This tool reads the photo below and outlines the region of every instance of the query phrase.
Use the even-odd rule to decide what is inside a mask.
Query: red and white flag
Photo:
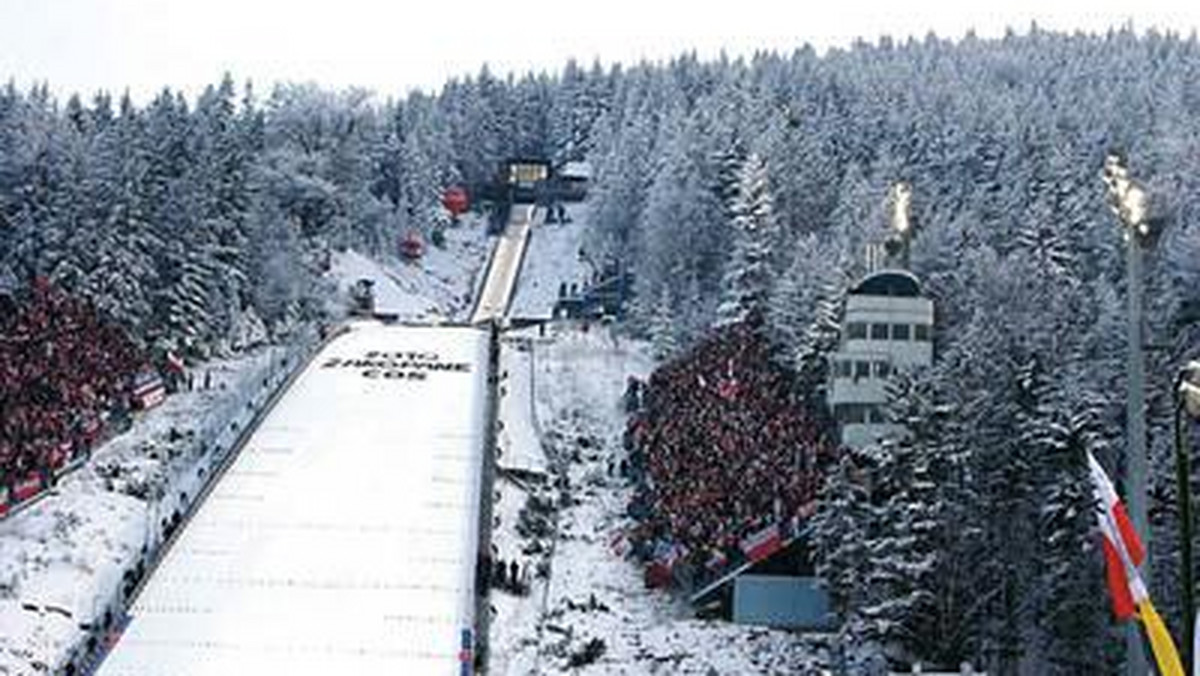
[[[1145,559],[1144,547],[1128,516],[1109,478],[1093,455],[1089,451],[1088,462],[1096,500],[1097,517],[1102,535],[1107,574],[1107,580],[1115,615],[1122,620],[1136,618],[1142,623],[1160,674],[1164,676],[1184,676],[1181,660],[1168,629],[1152,603],[1138,568]]]
[[[778,524],[772,524],[743,539],[740,545],[747,558],[752,561],[757,561],[772,555],[782,547],[782,540]]]
[[[42,489],[42,479],[41,475],[35,472],[29,472],[23,479],[19,479],[14,485],[13,497],[16,502],[22,502],[40,493]]]
[[[1107,475],[1095,457],[1089,451],[1088,462],[1096,499],[1097,518],[1103,538],[1102,545],[1106,563],[1107,581],[1112,600],[1114,613],[1119,620],[1131,619],[1136,615],[1137,604],[1148,596],[1139,576],[1131,580],[1126,571],[1141,565],[1145,558],[1145,550],[1124,506]]]
[[[147,410],[161,404],[165,399],[166,394],[165,385],[157,372],[149,370],[137,373],[134,378],[133,397],[135,405],[143,410]]]

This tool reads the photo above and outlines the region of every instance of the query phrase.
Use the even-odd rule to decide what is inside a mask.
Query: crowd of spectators
[[[631,384],[626,403],[632,413],[625,436],[637,489],[629,511],[640,521],[630,538],[635,551],[648,561],[666,559],[708,567],[740,557],[739,546],[744,538],[773,524],[790,528],[810,513],[817,488],[818,467],[831,448],[824,440],[824,426],[805,411],[793,389],[791,374],[772,359],[772,346],[757,327],[744,323],[723,327],[681,358],[659,367],[644,385]]]
[[[0,486],[6,486],[39,472],[47,482],[53,471],[75,457],[88,453],[107,420],[128,410],[132,375],[145,361],[124,330],[101,319],[91,303],[54,288],[43,279],[37,279],[30,290],[17,294],[0,291]]]

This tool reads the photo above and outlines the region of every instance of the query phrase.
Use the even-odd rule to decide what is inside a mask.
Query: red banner
[[[22,502],[40,493],[42,489],[42,478],[38,473],[28,475],[25,479],[19,481],[15,484],[14,497],[16,502]]]
[[[166,397],[165,384],[157,372],[150,370],[139,372],[134,378],[133,399],[136,406],[144,410],[151,408],[161,403]]]
[[[768,557],[781,549],[782,541],[779,529],[777,524],[773,524],[751,535],[741,541],[741,547],[747,558],[753,561],[758,561]]]

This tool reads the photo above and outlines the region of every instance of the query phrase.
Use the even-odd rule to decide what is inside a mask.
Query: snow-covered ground
[[[238,434],[287,375],[289,366],[301,357],[296,350],[264,348],[235,359],[214,361],[192,371],[195,390],[170,395],[163,405],[140,416],[129,431],[98,448],[88,465],[63,477],[49,494],[0,524],[0,674],[33,674],[38,663],[53,669],[86,646],[87,637],[78,624],[118,619],[125,573],[136,569],[144,551],[151,552],[161,543],[163,527],[187,509],[213,467],[232,446]]]
[[[419,261],[405,262],[397,259],[377,261],[354,251],[336,252],[331,258],[330,274],[339,288],[335,301],[343,309],[348,305],[349,289],[359,278],[374,279],[376,311],[380,313],[395,314],[403,321],[415,321],[449,319],[465,319],[472,300],[472,280],[479,274],[486,259],[489,239],[483,236],[483,226],[479,218],[468,215],[460,226],[447,229],[445,249],[427,245],[425,254]]]
[[[497,435],[498,455],[497,464],[500,468],[545,474],[548,465],[539,440],[539,433],[533,413],[533,390],[534,380],[530,376],[534,365],[532,340],[526,337],[505,339],[502,343],[500,358],[501,388],[498,415],[504,423]]]
[[[501,558],[514,557],[535,568],[540,565],[549,577],[535,577],[527,597],[493,590],[490,602],[496,612],[491,631],[491,673],[511,675],[573,673],[602,674],[820,674],[821,650],[805,637],[790,632],[691,619],[689,610],[666,592],[645,589],[638,564],[621,556],[620,533],[630,523],[624,512],[631,490],[613,469],[622,457],[620,441],[625,419],[618,406],[628,375],[643,377],[653,368],[645,345],[615,339],[607,329],[594,326],[585,334],[576,324],[559,324],[540,339],[528,331],[534,363],[532,390],[513,381],[530,375],[529,369],[509,368],[509,397],[535,392],[533,411],[545,433],[541,442],[555,475],[546,487],[531,489],[501,479],[496,513],[502,519],[496,534]],[[522,537],[516,532],[517,514],[530,496],[559,508],[547,520],[557,523],[557,537]],[[501,405],[506,431],[535,425],[520,418],[529,407]],[[513,434],[512,439],[528,439],[526,434]]]
[[[527,248],[524,263],[510,311],[510,315],[517,317],[549,317],[558,296],[560,284],[575,284],[581,287],[590,278],[591,270],[586,261],[580,259],[579,252],[584,243],[586,231],[586,214],[583,204],[571,204],[566,207],[569,223],[546,223],[541,221],[533,228]]]

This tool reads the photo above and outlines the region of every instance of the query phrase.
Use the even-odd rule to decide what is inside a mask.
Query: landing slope
[[[458,673],[461,631],[473,626],[476,532],[486,387],[486,333],[472,328],[366,325],[335,340],[322,351],[270,413],[193,518],[134,604],[130,626],[98,673],[105,675],[294,674],[399,674]]]

